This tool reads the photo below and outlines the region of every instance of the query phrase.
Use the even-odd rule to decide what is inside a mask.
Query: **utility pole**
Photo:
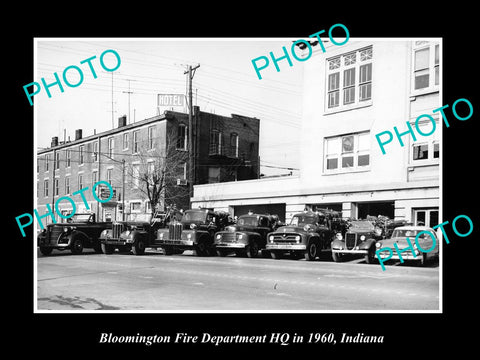
[[[200,64],[192,68],[192,66],[188,64],[188,70],[183,73],[188,75],[187,79],[188,83],[188,104],[189,108],[188,137],[189,167],[190,165],[189,180],[189,194],[191,198],[193,195],[193,184],[195,180],[195,163],[194,148],[195,150],[194,144],[193,121],[192,116],[193,112],[192,89],[192,82],[194,74],[196,69],[200,67]]]

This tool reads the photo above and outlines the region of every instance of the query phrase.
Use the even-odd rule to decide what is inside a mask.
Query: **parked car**
[[[330,244],[334,234],[334,229],[341,228],[341,213],[327,209],[318,209],[318,211],[306,211],[298,213],[293,216],[289,225],[281,227],[267,236],[268,241],[265,249],[269,251],[272,258],[277,259],[281,258],[287,253],[292,257],[297,259],[303,257],[310,261],[318,257],[322,250],[330,249]]]
[[[133,252],[134,255],[143,255],[147,247],[157,247],[155,243],[156,235],[157,230],[164,226],[165,217],[163,213],[156,213],[151,217],[150,221],[130,221],[114,222],[110,228],[103,231],[99,237],[103,253],[108,254],[112,254],[117,249],[121,252]]]
[[[278,222],[278,215],[254,214],[249,212],[249,214],[243,215],[238,218],[236,225],[228,225],[224,231],[218,231],[215,235],[214,245],[218,256],[225,256],[230,253],[234,252],[238,256],[257,257],[260,251],[266,248],[267,234],[275,229]]]
[[[215,251],[213,244],[215,233],[224,229],[229,224],[229,218],[228,213],[215,211],[207,209],[191,209],[184,212],[181,221],[175,220],[169,223],[168,229],[159,229],[156,236],[155,245],[162,248],[167,256],[180,251],[189,250],[194,250],[196,256],[201,256],[212,255]]]
[[[93,248],[98,253],[102,253],[99,237],[102,231],[112,227],[112,222],[95,222],[95,213],[76,213],[64,223],[56,223],[50,224],[38,234],[37,240],[37,244],[40,250],[43,255],[50,255],[54,249],[63,250],[69,249],[74,254],[81,254],[84,248]]]
[[[402,260],[410,260],[419,261],[422,266],[429,260],[439,256],[439,242],[435,230],[429,227],[421,226],[401,226],[394,229],[390,238],[378,241],[376,244],[376,258],[384,259],[390,256],[390,259],[400,259],[401,255]],[[418,239],[418,245],[417,247],[416,236],[423,231],[427,231],[431,233],[431,236],[424,232]],[[410,249],[405,249],[409,247],[409,245],[407,241],[407,237],[414,248],[414,252]],[[397,245],[398,249],[402,250],[400,255],[396,252],[394,243]],[[392,254],[388,251],[378,251],[388,247],[392,250]],[[418,250],[419,245],[423,250],[423,251]]]

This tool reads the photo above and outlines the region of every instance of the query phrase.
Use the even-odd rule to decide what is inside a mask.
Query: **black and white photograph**
[[[157,6],[136,4],[95,5],[45,16],[32,5],[15,28],[8,31],[4,59],[9,59],[6,105],[10,110],[5,120],[8,148],[4,188],[12,199],[4,203],[8,228],[3,247],[10,271],[5,272],[4,298],[9,304],[4,308],[14,319],[6,323],[8,345],[19,354],[64,358],[68,356],[176,357],[221,355],[338,357],[394,353],[432,357],[455,347],[473,348],[476,331],[466,329],[474,314],[478,214],[475,166],[478,102],[473,65],[475,29],[472,6],[459,3],[446,9],[418,4],[357,5],[263,4],[267,7],[223,3],[221,7],[161,4]]]
[[[441,113],[434,110],[441,107],[442,38],[354,39],[344,24],[335,24],[324,37],[319,35],[304,39],[40,39],[36,40],[37,83],[28,88],[36,106],[37,220],[37,307],[37,311],[307,311],[442,311],[439,250],[442,246],[441,222]],[[414,245],[408,249],[408,237]]]

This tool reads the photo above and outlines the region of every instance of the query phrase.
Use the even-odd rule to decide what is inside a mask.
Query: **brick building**
[[[37,209],[40,215],[47,214],[47,203],[53,209],[58,200],[59,212],[69,214],[73,208],[71,202],[61,197],[70,197],[75,203],[76,213],[94,211],[98,220],[122,220],[124,210],[126,220],[146,219],[151,212],[152,205],[143,180],[151,177],[162,163],[165,170],[165,186],[158,201],[154,205],[156,210],[165,210],[166,206],[173,204],[179,209],[190,208],[189,180],[191,175],[194,184],[202,184],[259,178],[259,119],[235,115],[227,117],[200,111],[199,107],[194,107],[193,123],[193,167],[189,167],[188,144],[188,114],[171,111],[131,124],[126,124],[126,117],[119,118],[117,128],[84,137],[81,129],[76,130],[74,140],[59,142],[57,137],[52,138],[51,147],[37,151]],[[101,180],[109,182],[114,190],[111,200],[105,203],[96,202],[91,190],[94,184]],[[96,190],[98,198],[109,198],[108,187],[98,186]],[[86,204],[80,194],[75,192],[86,187],[90,189],[84,192]],[[50,222],[51,218],[47,216],[42,222]]]

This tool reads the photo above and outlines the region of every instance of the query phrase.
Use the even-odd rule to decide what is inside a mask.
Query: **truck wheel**
[[[146,247],[145,243],[143,239],[138,239],[135,243],[133,247],[132,246],[132,251],[134,255],[143,255],[145,252]]]
[[[371,246],[368,251],[368,252],[365,256],[365,260],[367,264],[373,264],[375,261],[375,247],[373,246]]]
[[[99,254],[103,253],[102,252],[101,244],[99,243],[95,243],[95,246],[94,244],[93,248],[95,252],[95,253]]]
[[[246,254],[248,258],[254,258],[258,256],[259,250],[258,245],[256,241],[252,241],[251,244],[248,245],[245,250],[246,250]]]
[[[47,256],[51,254],[53,250],[53,248],[47,247],[42,247],[41,245],[40,250],[40,251],[43,255]]]
[[[313,261],[318,255],[318,251],[319,251],[317,242],[315,241],[311,241],[308,245],[305,254],[305,259],[308,261]]]
[[[227,256],[227,251],[218,249],[217,248],[216,252],[219,257],[223,257]]]
[[[83,243],[81,239],[80,238],[76,238],[72,240],[71,249],[72,254],[78,255],[82,253],[83,251]]]
[[[342,260],[342,254],[338,253],[332,252],[332,257],[335,263],[336,262],[341,262]]]
[[[272,259],[281,259],[283,258],[283,254],[282,252],[274,251],[270,251],[270,255]]]
[[[102,242],[101,247],[103,253],[108,255],[113,253],[114,251],[114,247],[112,245],[104,244]]]
[[[194,246],[194,255],[199,256],[206,256],[207,254],[207,250],[206,245],[204,241],[199,241],[197,245]]]
[[[164,254],[165,255],[172,255],[174,254],[174,250],[173,247],[167,246],[169,247],[165,247],[163,248]]]

